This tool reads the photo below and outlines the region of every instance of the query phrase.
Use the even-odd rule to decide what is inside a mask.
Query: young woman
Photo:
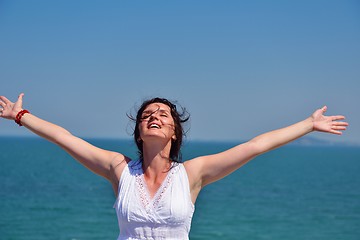
[[[110,181],[117,196],[115,207],[117,213],[120,231],[118,239],[188,239],[192,217],[194,212],[194,204],[198,195],[203,187],[222,178],[236,170],[255,157],[263,153],[283,145],[313,131],[327,132],[333,134],[341,134],[349,124],[343,121],[345,116],[325,116],[326,107],[317,110],[308,118],[290,126],[260,135],[245,143],[241,144],[221,153],[195,158],[182,163],[180,155],[183,133],[182,123],[187,121],[188,117],[185,110],[180,114],[175,105],[166,99],[156,98],[144,102],[138,112],[135,119],[134,139],[139,149],[139,158],[131,160],[123,154],[98,148],[75,136],[63,128],[41,119],[22,108],[23,94],[20,94],[16,102],[12,102],[2,95],[0,99],[0,117],[13,120],[38,135],[58,145],[89,169]]]

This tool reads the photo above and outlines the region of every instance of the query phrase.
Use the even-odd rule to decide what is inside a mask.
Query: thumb
[[[22,99],[24,95],[24,93],[20,93],[18,97],[19,98],[17,99],[22,101]]]
[[[24,93],[23,93],[19,94],[16,104],[18,108],[19,106],[21,109],[22,106]]]
[[[324,114],[327,110],[327,106],[323,106],[321,109]]]

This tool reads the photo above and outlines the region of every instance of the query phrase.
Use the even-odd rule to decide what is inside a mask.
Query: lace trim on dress
[[[136,174],[136,182],[140,195],[140,200],[144,208],[148,212],[152,211],[150,210],[156,208],[160,202],[161,199],[164,194],[169,186],[172,180],[175,171],[174,171],[176,166],[173,163],[172,166],[169,171],[166,177],[152,199],[151,200],[150,194],[145,181],[143,172]]]

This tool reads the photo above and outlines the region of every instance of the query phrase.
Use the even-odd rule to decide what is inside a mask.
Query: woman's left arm
[[[325,116],[324,114],[327,109],[326,105],[322,108],[317,110],[308,118],[304,120],[287,127],[268,132],[260,135],[247,142],[234,147],[226,151],[217,154],[199,157],[186,162],[189,175],[192,180],[194,186],[202,187],[206,185],[222,178],[236,170],[255,157],[261,154],[284,145],[313,131],[325,132],[333,134],[341,135],[348,125],[348,123],[343,121],[345,117],[340,115],[332,116]]]
[[[326,116],[324,115],[328,107],[324,106],[323,108],[317,110],[308,118],[302,121],[287,127],[272,131],[258,136],[249,141],[255,146],[255,156],[271,150],[286,144],[295,140],[313,131],[324,132],[334,134],[341,135],[348,125],[348,123],[343,121],[345,117],[341,115],[331,116]]]

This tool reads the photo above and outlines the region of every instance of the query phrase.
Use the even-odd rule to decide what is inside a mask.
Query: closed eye
[[[152,115],[150,113],[149,115],[145,115],[140,118],[143,120],[148,118]]]

